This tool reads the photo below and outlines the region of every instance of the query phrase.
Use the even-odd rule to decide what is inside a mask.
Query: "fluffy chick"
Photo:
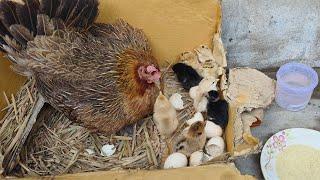
[[[208,96],[208,93],[212,91],[216,91],[217,89],[217,80],[215,80],[211,78],[205,78],[198,84],[200,85],[191,88],[189,92],[190,97],[194,100],[193,103],[194,107],[197,111],[198,112],[205,112],[207,109],[208,100],[206,96]]]
[[[160,92],[159,96],[158,96],[154,105],[154,110],[153,119],[161,135],[167,138],[171,136],[173,132],[177,129],[178,123],[178,121],[175,108],[173,106],[167,98]]]
[[[211,101],[210,99],[209,102],[207,106],[207,112],[208,120],[213,122],[218,125],[223,129],[226,128],[227,124],[228,124],[228,120],[229,116],[228,115],[228,105],[227,101],[223,100]]]
[[[193,87],[198,85],[202,79],[202,78],[197,72],[197,71],[190,66],[187,65],[183,63],[176,63],[172,68],[172,69],[175,73],[179,81],[184,89],[189,90]]]
[[[190,156],[192,153],[203,149],[205,145],[206,141],[206,136],[204,131],[205,129],[206,122],[202,121],[197,121],[190,126],[186,132],[184,132],[182,138],[176,143],[174,151],[177,152],[179,152],[185,154],[186,156]]]

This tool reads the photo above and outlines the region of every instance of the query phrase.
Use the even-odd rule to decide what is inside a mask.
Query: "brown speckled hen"
[[[0,5],[0,36],[1,48],[7,53],[10,60],[14,63],[13,68],[21,74],[34,77],[39,91],[50,104],[58,110],[64,112],[67,117],[82,124],[91,130],[108,134],[116,132],[125,126],[136,122],[152,112],[154,103],[159,93],[157,85],[160,79],[160,71],[156,60],[152,55],[151,49],[143,32],[134,28],[121,19],[113,24],[99,24],[94,22],[98,13],[98,0],[23,0],[24,4],[20,4],[6,0],[1,0]]]

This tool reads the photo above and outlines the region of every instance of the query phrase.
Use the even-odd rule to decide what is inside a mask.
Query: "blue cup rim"
[[[283,64],[285,65],[281,66],[276,75],[277,79],[277,82],[284,88],[293,91],[297,91],[301,92],[312,91],[316,88],[319,82],[319,78],[317,72],[311,67],[305,64],[294,62],[290,62],[292,63]],[[294,67],[304,69],[310,72],[311,81],[310,85],[309,85],[305,87],[293,87],[291,86],[285,82],[283,80],[281,77],[282,73],[291,67]]]

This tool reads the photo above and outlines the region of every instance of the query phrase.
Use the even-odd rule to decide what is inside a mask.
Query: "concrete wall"
[[[222,0],[223,16],[223,41],[228,52],[228,62],[231,67],[238,66],[246,66],[260,68],[278,67],[283,64],[290,61],[295,60],[320,68],[320,0]]]

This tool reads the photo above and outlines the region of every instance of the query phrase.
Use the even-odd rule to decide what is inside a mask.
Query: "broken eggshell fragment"
[[[187,119],[187,124],[190,126],[194,123],[198,121],[204,121],[204,119],[202,113],[198,112],[194,114],[196,115],[192,116],[194,117],[192,118],[188,120]]]
[[[107,144],[105,145],[101,148],[101,155],[105,157],[109,157],[113,155],[115,153],[116,149],[114,145],[112,143],[111,145]]]
[[[207,138],[210,138],[218,136],[221,137],[223,133],[223,131],[221,127],[210,121],[207,121],[206,124],[205,129],[205,133]]]
[[[219,156],[223,154],[225,150],[225,143],[223,138],[221,137],[212,137],[207,143],[205,147],[205,149],[207,153],[208,154],[209,154],[211,158],[214,158]]]
[[[204,163],[205,159],[205,153],[202,151],[197,151],[193,153],[192,153],[189,160],[189,166],[198,166]]]
[[[169,99],[170,102],[176,110],[182,110],[184,107],[184,103],[182,99],[182,96],[180,94],[176,93],[172,95]]]

